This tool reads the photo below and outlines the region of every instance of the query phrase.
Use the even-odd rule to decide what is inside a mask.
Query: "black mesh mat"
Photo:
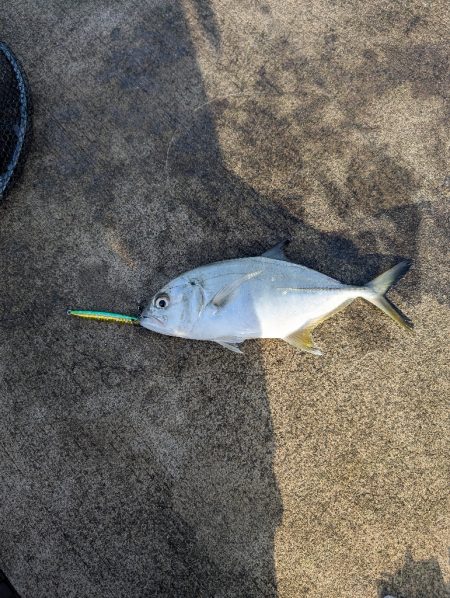
[[[22,67],[7,44],[0,42],[0,200],[3,199],[20,173],[23,165],[29,140],[31,127],[31,119],[30,102],[27,82]]]
[[[0,598],[19,598],[19,596],[15,591],[4,575],[0,569]]]

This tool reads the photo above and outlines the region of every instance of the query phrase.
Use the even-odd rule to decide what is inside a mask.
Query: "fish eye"
[[[154,301],[154,305],[158,308],[163,309],[169,306],[170,300],[169,296],[164,293],[157,296]]]

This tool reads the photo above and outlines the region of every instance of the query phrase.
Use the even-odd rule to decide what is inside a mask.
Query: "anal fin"
[[[316,355],[323,355],[322,351],[314,345],[312,334],[313,330],[333,315],[345,309],[353,300],[353,297],[344,301],[335,308],[324,315],[315,319],[310,320],[307,324],[284,339],[285,341],[303,351]]]
[[[316,326],[312,326],[299,329],[284,339],[288,343],[293,346],[303,351],[316,355],[322,355],[322,351],[314,345],[314,342],[312,336],[312,329]]]

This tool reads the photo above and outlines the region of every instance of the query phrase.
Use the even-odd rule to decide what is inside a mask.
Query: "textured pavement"
[[[389,593],[398,598],[449,597],[449,329],[449,57],[450,13],[445,0],[396,2],[186,0],[182,2],[130,0],[17,0],[0,7],[0,38],[11,45],[26,69],[34,97],[34,140],[24,176],[0,210],[0,567],[22,597],[240,597],[377,598]],[[257,255],[284,238],[291,238],[290,258],[347,282],[364,283],[406,256],[415,266],[389,295],[416,322],[416,335],[408,335],[371,306],[358,301],[317,330],[315,337],[325,356],[314,359],[279,341],[247,342],[241,357],[214,345],[154,335],[142,329],[79,321],[65,316],[67,307],[136,313],[138,304],[182,271],[217,259]]]

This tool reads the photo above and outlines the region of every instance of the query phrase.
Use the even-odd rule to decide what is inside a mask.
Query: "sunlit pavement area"
[[[0,567],[22,598],[63,597],[186,597],[443,598],[448,597],[449,331],[448,271],[450,174],[448,168],[449,15],[447,2],[266,1],[18,0],[1,4],[0,38],[12,46],[28,74],[34,105],[34,139],[23,178],[0,207]],[[304,354],[279,341],[247,341],[242,357],[216,345],[159,336],[139,328],[76,320],[65,315],[68,307],[136,313],[140,302],[182,271],[219,259],[256,255],[290,237],[289,258],[347,282],[362,284],[403,258],[413,259],[413,268],[390,296],[416,322],[416,335],[409,335],[368,304],[359,300],[315,331],[323,358]]]

